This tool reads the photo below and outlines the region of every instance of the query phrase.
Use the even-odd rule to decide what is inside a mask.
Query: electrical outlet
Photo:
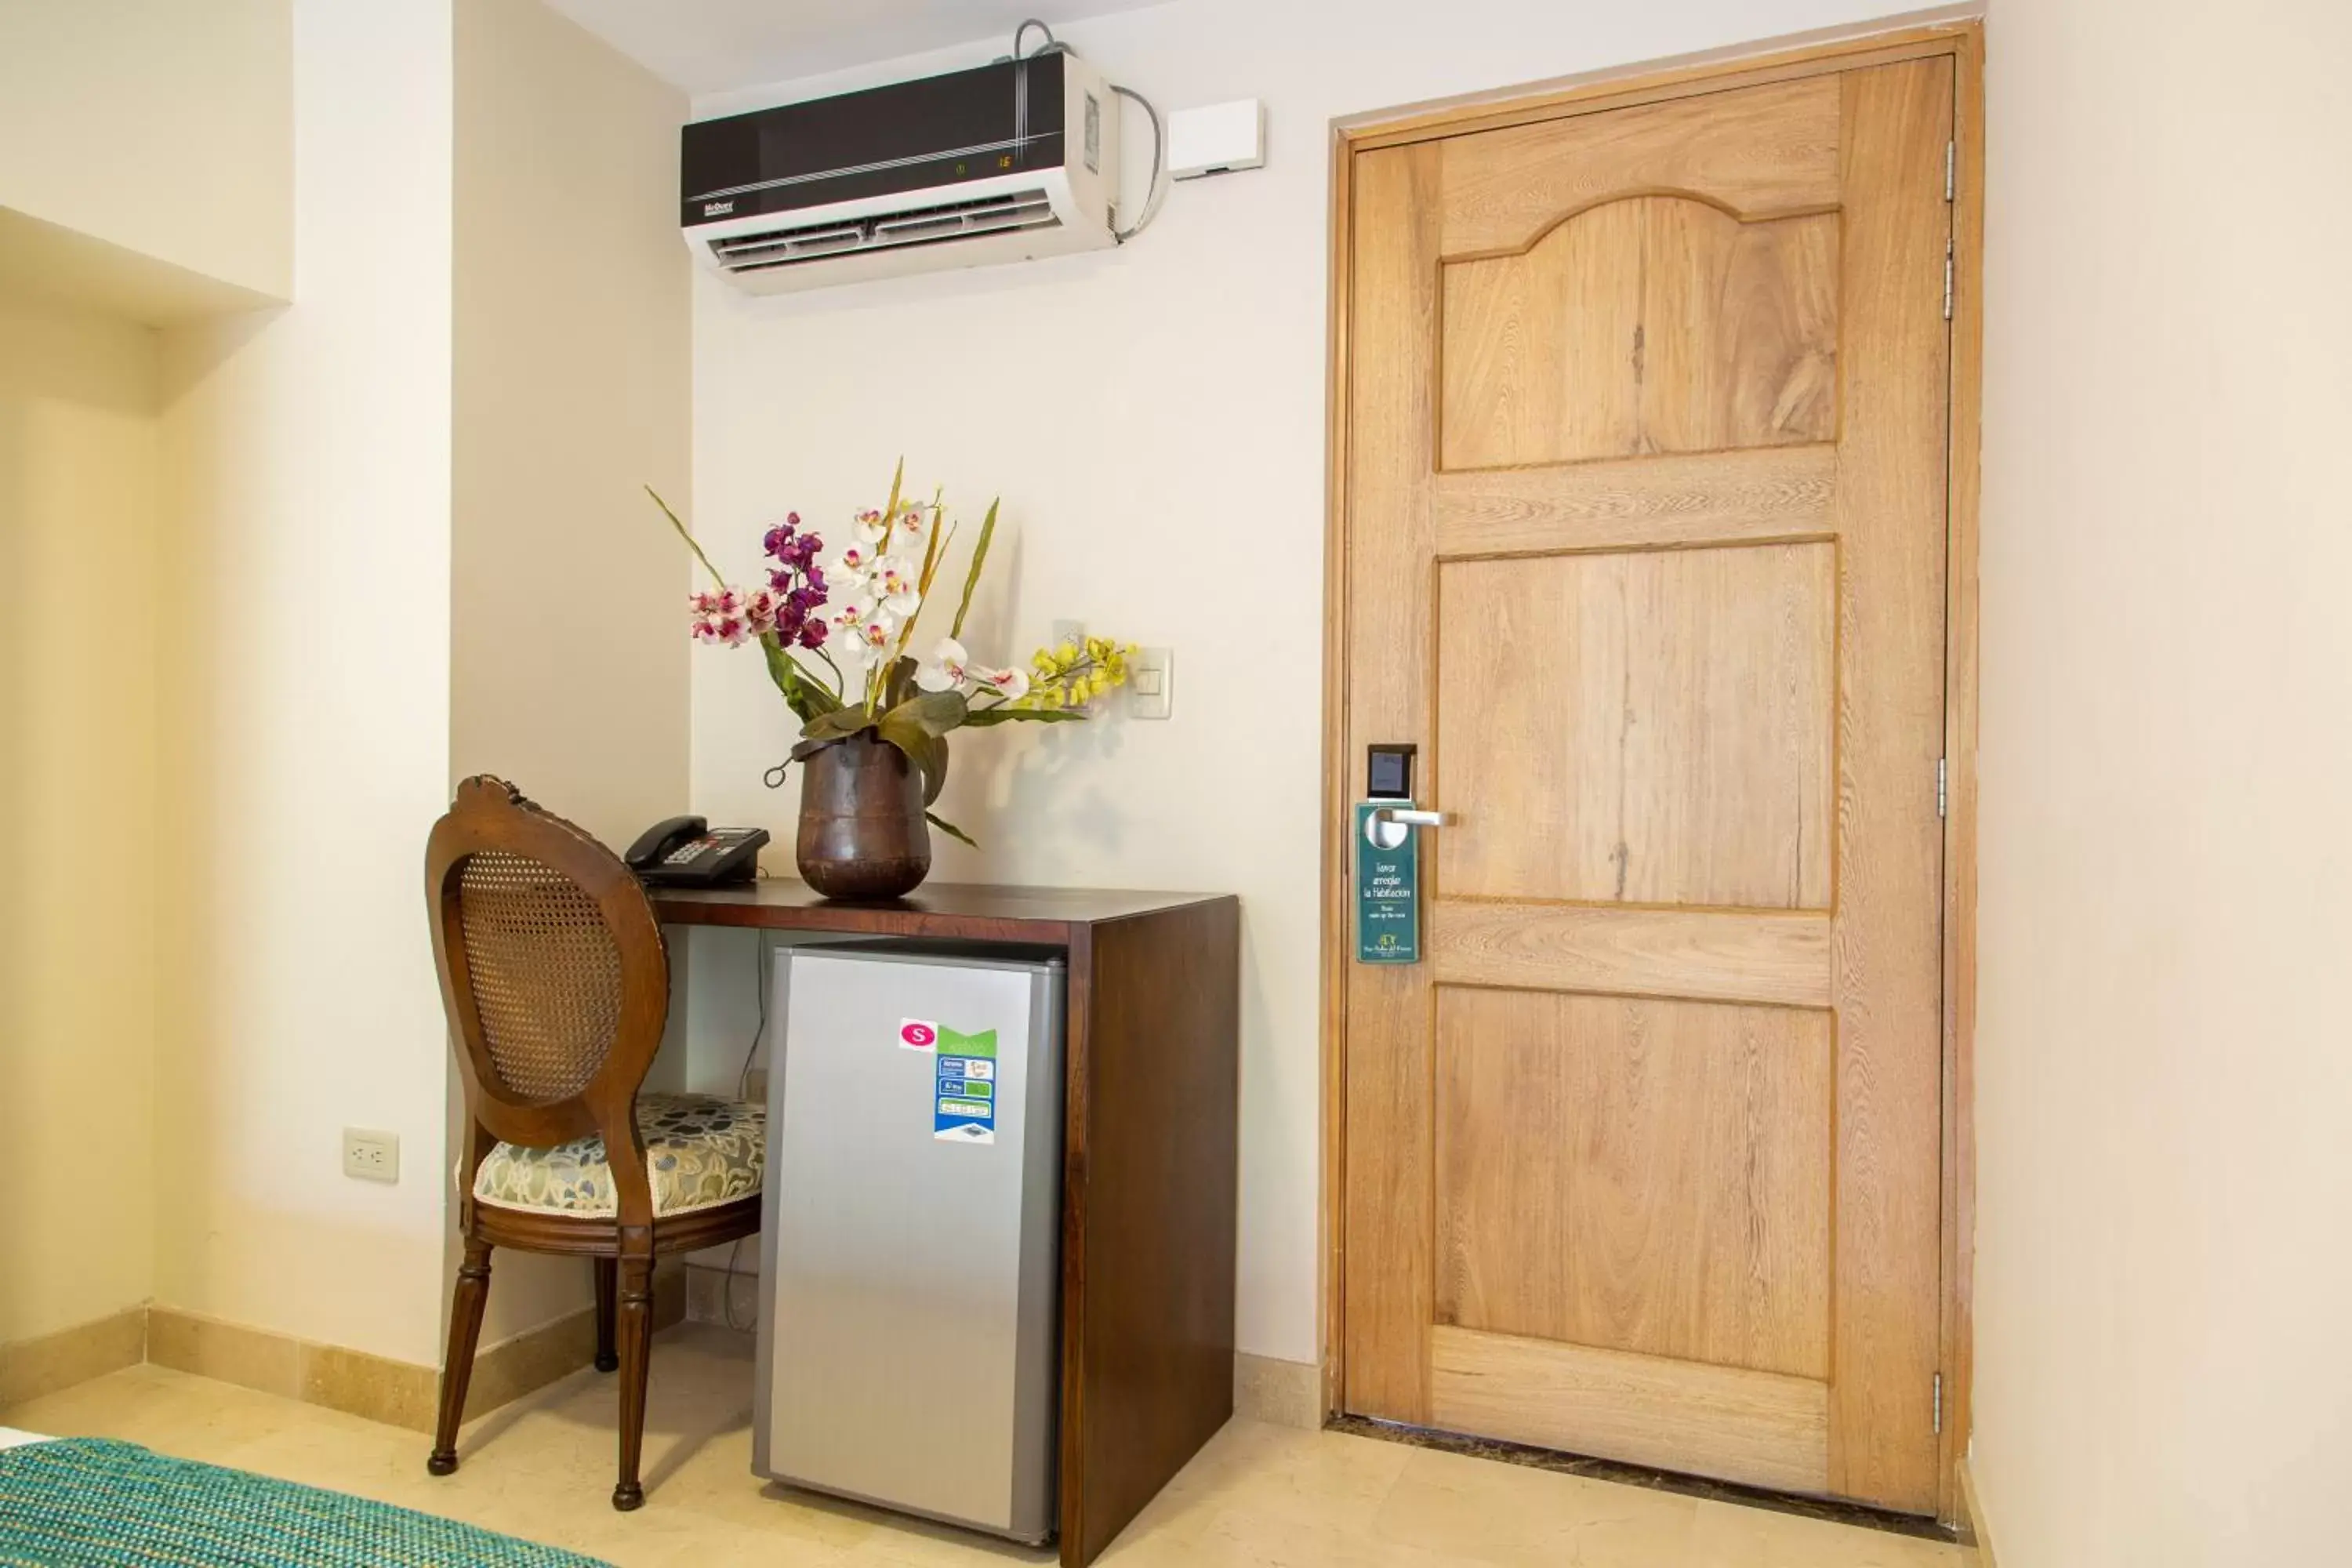
[[[342,1167],[347,1176],[391,1184],[399,1180],[398,1134],[387,1131],[346,1128],[342,1134]]]

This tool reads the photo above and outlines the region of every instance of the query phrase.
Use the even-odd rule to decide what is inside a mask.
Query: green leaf
[[[886,713],[877,726],[877,735],[903,751],[922,774],[926,805],[936,799],[943,785],[947,769],[948,754],[944,736],[961,722],[968,710],[965,699],[957,692],[926,693],[898,705]]]
[[[674,529],[719,585],[723,589],[727,585],[724,578],[711,563],[686,525],[666,500],[648,483],[644,488],[667,519]]]
[[[893,739],[892,726],[912,726],[931,736],[941,736],[965,722],[970,711],[967,700],[959,691],[924,692],[896,704],[883,715],[880,727],[884,739]]]
[[[942,737],[925,735],[912,757],[922,777],[924,804],[928,806],[936,801],[943,789],[949,764],[948,742]]]
[[[1059,710],[1030,709],[1004,705],[971,711],[963,721],[964,727],[987,727],[1015,721],[1053,723],[1082,721],[1087,719],[1087,713],[1082,710],[1064,709]]]
[[[772,632],[763,634],[760,641],[771,677],[788,704],[804,724],[842,706],[839,699],[795,661]]]
[[[917,660],[910,657],[901,656],[892,664],[884,689],[883,705],[886,710],[894,709],[918,695],[919,691],[915,679],[919,667]]]
[[[997,520],[1001,498],[992,500],[976,544],[957,612],[950,634],[950,637],[960,638],[989,550]]]
[[[962,830],[949,823],[933,813],[926,811],[926,819],[931,826],[961,842],[976,849],[980,847],[975,840]]]
[[[928,805],[936,800],[943,787],[948,763],[947,743],[943,738],[928,734],[913,724],[902,724],[893,731],[886,732],[877,729],[877,736],[902,751],[918,772],[922,783],[924,803]]]
[[[875,727],[876,721],[861,708],[836,708],[815,716],[803,726],[803,734],[809,741],[825,742],[842,739]]]

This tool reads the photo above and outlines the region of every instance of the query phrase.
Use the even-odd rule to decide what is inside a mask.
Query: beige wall
[[[651,483],[680,506],[688,501],[690,435],[689,263],[674,226],[677,129],[686,117],[685,98],[535,0],[467,0],[457,9],[450,768],[455,777],[492,771],[618,847],[652,821],[687,808],[688,666],[681,610],[688,564],[641,488]],[[587,1302],[584,1264],[511,1256],[499,1263],[486,1333],[491,1340]]]
[[[424,834],[447,801],[450,737],[451,23],[449,0],[298,0],[295,29],[296,245],[300,262],[292,308],[165,333],[164,473],[176,510],[159,562],[170,584],[163,752],[172,814],[164,872],[181,925],[164,953],[166,1026],[159,1064],[156,1297],[169,1306],[415,1363],[438,1361],[447,1181],[444,1161],[447,1053],[418,884]],[[398,1185],[351,1181],[340,1173],[340,1135],[346,1125],[392,1130],[403,1142]]]
[[[0,207],[267,297],[286,297],[292,274],[292,5],[284,0],[12,0],[0,7]],[[38,243],[37,235],[0,227],[0,260],[14,242]]]
[[[157,349],[149,329],[0,297],[0,814],[12,848],[0,887],[0,1344],[91,1321],[144,1300],[151,1288],[156,913],[152,873],[158,844],[155,731],[158,643],[153,618],[171,585],[159,574]]]
[[[2352,1048],[2337,984],[2352,963],[2352,851],[2345,820],[2352,772],[2352,530],[2338,469],[2352,416],[2352,216],[2342,198],[2352,132],[2352,10],[2332,0],[1995,0],[1990,32],[1990,142],[1983,584],[1983,776],[1976,1474],[2004,1568],[2239,1568],[2344,1560],[2339,1494],[2352,1466]]]
[[[415,1363],[438,1362],[446,1293],[451,1067],[416,879],[425,832],[462,773],[499,770],[609,839],[680,807],[687,795],[687,661],[677,613],[687,571],[641,500],[640,484],[687,492],[690,386],[688,266],[670,218],[681,98],[530,0],[378,5],[350,0],[280,0],[295,247],[294,305],[148,330],[0,306],[0,603],[9,640],[0,802],[26,828],[0,961],[0,1171],[26,1199],[0,1214],[0,1342],[68,1325],[141,1300]],[[163,16],[89,8],[134,37],[112,57],[78,23],[7,12],[0,46],[38,47],[51,82],[18,100],[22,58],[0,63],[0,195],[24,138],[73,146],[105,104],[137,99],[153,50],[183,38],[172,79],[265,55],[270,7],[239,4]],[[166,201],[137,232],[57,202],[40,209],[88,293],[123,249],[286,286]],[[583,1268],[502,1265],[491,1339],[585,1303]],[[346,1126],[392,1130],[402,1141],[401,1181],[383,1186],[341,1176],[339,1137]],[[265,158],[257,108],[249,148],[194,136],[194,184]],[[125,111],[145,131],[197,110],[158,91]],[[28,825],[122,816],[102,840]],[[213,194],[203,216],[235,226],[236,194]],[[142,145],[100,139],[89,155],[141,160]],[[29,157],[23,166],[56,177],[73,159]]]
[[[941,813],[982,839],[980,853],[935,839],[939,879],[1226,889],[1242,895],[1244,933],[1239,1338],[1244,1352],[1304,1362],[1318,1355],[1318,879],[1328,121],[1337,116],[1850,23],[1890,8],[1873,0],[1685,0],[1636,6],[1461,0],[1438,11],[1410,0],[1269,5],[1241,0],[1181,0],[1056,29],[1100,68],[1171,109],[1256,95],[1270,116],[1266,168],[1176,186],[1153,227],[1123,250],[760,300],[701,279],[696,295],[696,487],[699,531],[731,572],[751,571],[765,523],[793,508],[833,535],[854,505],[876,505],[899,453],[921,484],[943,483],[968,523],[1001,491],[1006,517],[972,646],[990,661],[1024,655],[1063,616],[1177,655],[1171,720],[959,738]],[[765,825],[788,847],[796,793],[761,785],[793,733],[756,657],[702,649],[695,661],[695,805],[716,820]],[[748,1028],[749,943],[696,941],[695,1046],[710,1087],[731,1081]],[[1008,38],[697,105],[703,116],[993,58]],[[1150,133],[1132,113],[1125,138],[1137,196]]]

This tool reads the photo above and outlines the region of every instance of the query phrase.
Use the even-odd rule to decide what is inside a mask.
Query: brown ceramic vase
[[[877,900],[898,897],[919,886],[929,873],[931,856],[920,775],[904,752],[866,731],[824,746],[804,760],[796,847],[797,868],[807,885],[830,899]]]

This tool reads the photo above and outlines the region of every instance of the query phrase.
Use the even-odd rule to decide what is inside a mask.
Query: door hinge
[[[1944,259],[1943,317],[1948,322],[1953,317],[1954,273],[1954,258],[1952,243],[1948,239],[1947,254]]]
[[[1942,1427],[1942,1378],[1940,1373],[1934,1374],[1933,1386],[1933,1429],[1936,1434],[1940,1434]]]
[[[1948,761],[1939,758],[1937,766],[1937,779],[1936,793],[1937,816],[1941,818],[1948,816]]]
[[[1956,199],[1956,142],[1948,139],[1945,174],[1945,198],[1948,203]]]

